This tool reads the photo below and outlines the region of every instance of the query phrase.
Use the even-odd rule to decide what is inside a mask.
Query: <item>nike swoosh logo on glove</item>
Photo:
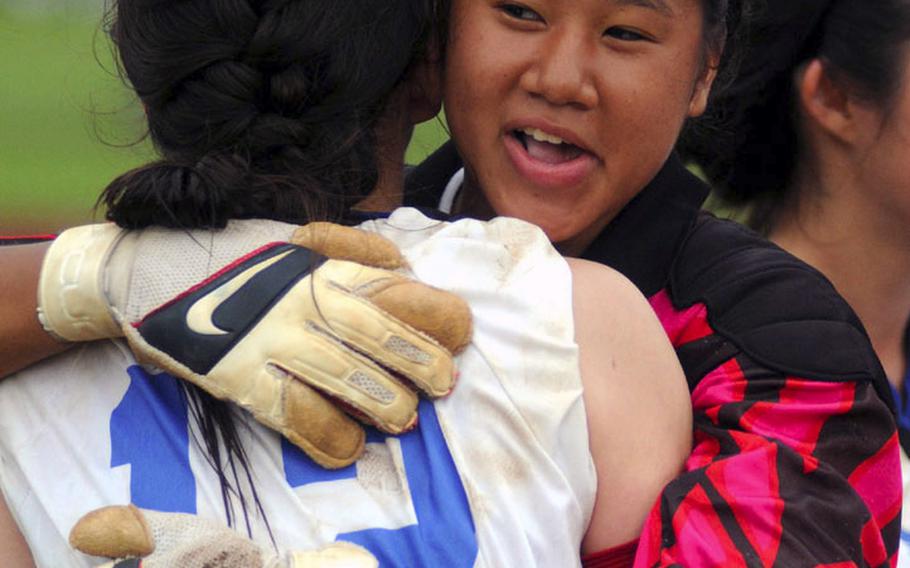
[[[213,315],[220,305],[227,301],[250,280],[259,273],[289,255],[293,251],[287,251],[279,255],[265,260],[245,270],[224,284],[192,304],[186,315],[186,324],[190,330],[201,335],[226,335],[230,332],[219,327],[212,320]]]
[[[150,314],[135,326],[142,338],[149,344],[199,374],[206,374],[287,292],[295,283],[317,268],[324,259],[316,258],[308,249],[281,243],[250,258],[160,309]]]

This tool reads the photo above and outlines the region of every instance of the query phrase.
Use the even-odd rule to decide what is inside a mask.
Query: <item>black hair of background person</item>
[[[799,133],[797,128],[794,72],[803,63],[813,58],[820,58],[833,78],[855,93],[859,98],[886,108],[900,86],[901,44],[910,38],[910,2],[905,0],[816,0],[795,2],[791,0],[763,0],[766,4],[756,16],[744,48],[741,71],[731,85],[714,103],[722,118],[722,128],[711,136],[680,147],[683,155],[701,165],[722,200],[733,206],[750,206],[749,225],[758,230],[767,232],[787,202],[794,169],[799,160]]]
[[[119,176],[105,190],[98,202],[107,205],[107,218],[128,229],[156,225],[186,229],[222,227],[232,218],[265,218],[299,223],[340,218],[346,210],[371,192],[378,179],[377,150],[374,129],[394,87],[403,79],[413,62],[426,55],[430,40],[443,28],[447,0],[182,0],[114,0],[107,14],[107,30],[118,53],[121,70],[145,107],[150,137],[162,159]],[[242,478],[252,487],[255,506],[264,515],[232,415],[234,407],[181,380],[193,421],[197,424],[209,462],[219,477],[228,524],[232,526],[231,495],[237,495],[249,534],[248,503],[239,488]]]

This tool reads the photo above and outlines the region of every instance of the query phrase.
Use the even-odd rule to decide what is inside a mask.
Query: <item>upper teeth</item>
[[[533,128],[524,128],[519,130],[526,135],[531,137],[535,140],[541,142],[545,142],[556,145],[565,143],[565,141],[557,136],[551,135],[539,129]]]

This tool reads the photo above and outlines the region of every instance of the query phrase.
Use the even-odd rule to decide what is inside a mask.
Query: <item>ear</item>
[[[808,120],[827,134],[843,142],[853,142],[857,135],[855,107],[848,92],[826,72],[825,65],[818,59],[813,59],[796,72],[795,82],[801,110]]]
[[[429,45],[426,55],[413,63],[406,79],[406,87],[408,102],[407,107],[412,124],[417,124],[432,119],[440,112],[442,99],[442,67],[438,49],[435,45]]]
[[[695,83],[687,114],[691,118],[700,116],[705,112],[712,85],[717,75],[720,61],[720,52],[709,56],[701,75]]]

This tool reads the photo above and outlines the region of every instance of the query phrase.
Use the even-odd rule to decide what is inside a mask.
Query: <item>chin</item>
[[[567,227],[564,220],[553,220],[525,219],[542,229],[552,243],[559,243],[570,240],[577,235],[580,231],[573,227]]]
[[[497,215],[521,219],[538,227],[545,233],[551,242],[558,243],[571,240],[587,230],[597,219],[584,214],[584,210],[575,203],[568,204],[554,201],[550,195],[548,199],[542,199],[537,195],[529,195],[522,187],[515,190],[498,195],[487,195],[491,202],[491,206]]]

